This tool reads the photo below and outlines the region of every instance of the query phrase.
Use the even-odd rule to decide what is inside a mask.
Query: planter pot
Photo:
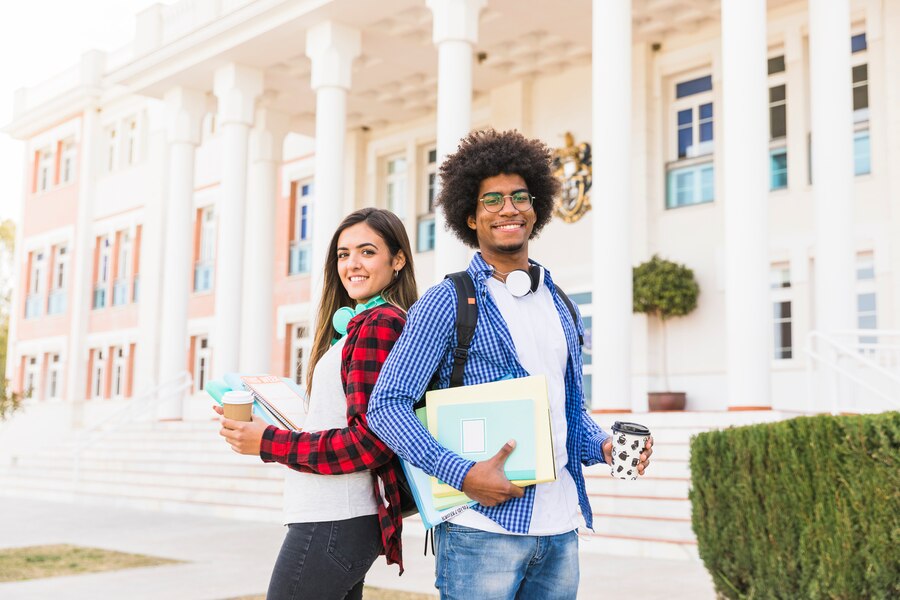
[[[648,393],[649,411],[667,411],[684,410],[686,402],[686,393],[682,392],[653,392]]]

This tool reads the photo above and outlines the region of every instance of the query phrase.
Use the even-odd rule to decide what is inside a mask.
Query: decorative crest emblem
[[[553,175],[559,179],[562,184],[561,198],[555,210],[555,214],[568,223],[577,222],[591,207],[589,193],[592,184],[591,147],[587,142],[575,145],[573,135],[568,131],[565,135],[565,147],[555,150],[552,157]]]

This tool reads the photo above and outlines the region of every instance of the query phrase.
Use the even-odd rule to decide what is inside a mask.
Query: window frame
[[[793,284],[791,265],[787,260],[783,262],[775,262],[770,264],[770,303],[772,307],[772,339],[771,344],[772,360],[778,365],[797,358],[794,330],[795,320],[794,307],[796,303]],[[789,325],[790,346],[779,345],[775,333],[776,329],[785,322]],[[777,304],[788,303],[790,314],[787,318],[776,315],[775,308]],[[783,355],[786,349],[789,354],[787,357]],[[776,277],[779,272],[782,277]]]

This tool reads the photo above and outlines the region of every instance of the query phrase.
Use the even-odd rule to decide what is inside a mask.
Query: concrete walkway
[[[128,509],[56,503],[0,496],[0,548],[66,543],[156,556],[184,561],[180,564],[0,584],[0,598],[7,600],[96,600],[102,598],[127,598],[131,600],[219,600],[264,593],[285,529],[278,525]],[[579,598],[606,598],[619,591],[631,598],[713,600],[715,596],[710,578],[700,562],[637,558],[621,558],[582,553]],[[396,566],[388,567],[381,558],[369,573],[366,584],[378,587],[438,595],[433,586],[434,557],[422,555],[423,538],[412,536],[404,539],[406,573],[398,578]]]

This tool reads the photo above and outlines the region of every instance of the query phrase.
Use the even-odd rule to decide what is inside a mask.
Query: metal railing
[[[900,409],[900,331],[864,329],[826,333],[819,331],[810,331],[805,350],[810,359],[807,363],[807,377],[808,407],[811,413],[823,410],[819,399],[825,398],[832,414],[844,412],[879,412],[885,410]]]
[[[74,471],[73,476],[76,484],[80,481],[82,456],[87,449],[105,438],[112,432],[124,425],[138,420],[146,416],[163,402],[175,402],[183,399],[185,393],[193,387],[193,378],[188,371],[183,371],[174,378],[129,401],[127,405],[105,418],[80,434],[74,450]]]

